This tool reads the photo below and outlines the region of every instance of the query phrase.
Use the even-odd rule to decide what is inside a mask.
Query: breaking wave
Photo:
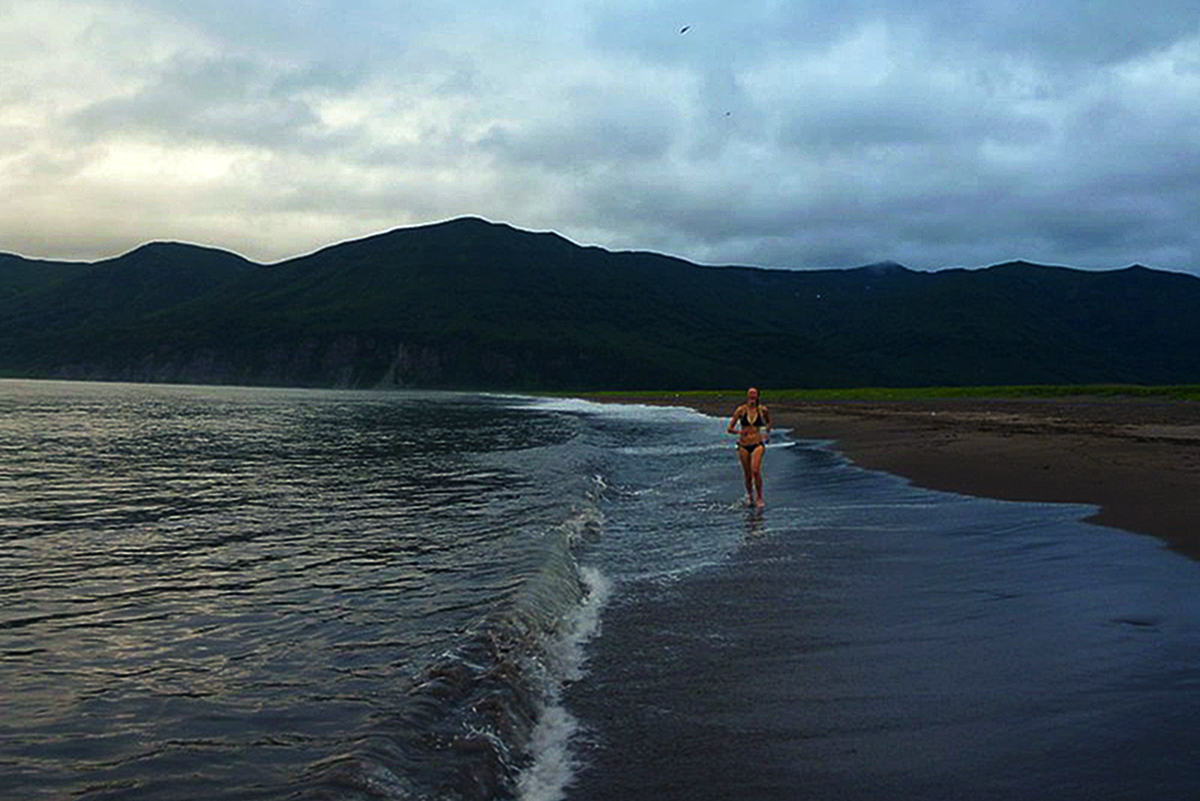
[[[576,767],[569,745],[578,725],[560,701],[561,686],[582,676],[585,643],[599,629],[600,613],[610,590],[606,578],[595,568],[580,568],[574,551],[599,537],[603,519],[594,506],[575,510],[569,519],[545,536],[537,569],[525,578],[511,606],[489,615],[464,635],[460,643],[422,670],[407,689],[397,711],[380,715],[370,730],[361,734],[350,750],[314,765],[291,797],[303,799],[426,799],[442,801],[476,801],[510,798],[526,801],[552,801],[561,797]]]

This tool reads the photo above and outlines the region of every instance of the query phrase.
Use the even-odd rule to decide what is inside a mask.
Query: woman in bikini
[[[757,388],[750,388],[747,393],[747,401],[736,409],[727,427],[727,433],[738,435],[739,439],[737,449],[740,462],[744,472],[748,503],[757,507],[764,507],[763,491],[762,462],[771,425],[767,407],[759,404],[758,399],[759,394]]]

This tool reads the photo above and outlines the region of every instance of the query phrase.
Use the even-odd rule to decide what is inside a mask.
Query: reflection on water
[[[205,777],[192,792],[239,795],[250,784],[284,784],[382,710],[393,690],[461,636],[461,632],[508,600],[540,564],[538,538],[576,493],[567,475],[532,474],[492,457],[508,449],[568,440],[573,434],[558,417],[457,397],[0,382],[0,686],[4,700],[4,761],[16,775],[8,790],[27,797],[65,795],[81,765],[91,766],[94,781],[116,788],[175,781],[181,771]]]

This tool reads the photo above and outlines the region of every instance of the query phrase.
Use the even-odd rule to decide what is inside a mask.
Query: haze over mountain
[[[975,271],[914,272],[889,261],[852,270],[794,271],[701,266],[664,255],[580,247],[553,233],[532,233],[470,217],[392,231],[267,266],[222,251],[174,243],[152,243],[113,259],[92,263],[38,261],[0,254],[0,375],[32,377],[295,386],[424,387],[531,390],[738,387],[753,383],[773,387],[899,386],[1113,382],[1151,384],[1200,382],[1200,277],[1134,267],[1105,273],[1013,262]]]

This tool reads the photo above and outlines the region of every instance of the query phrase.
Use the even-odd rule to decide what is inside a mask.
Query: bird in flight
[[[690,30],[692,26],[690,25],[686,25],[681,28],[679,32],[681,35],[686,33]]]

